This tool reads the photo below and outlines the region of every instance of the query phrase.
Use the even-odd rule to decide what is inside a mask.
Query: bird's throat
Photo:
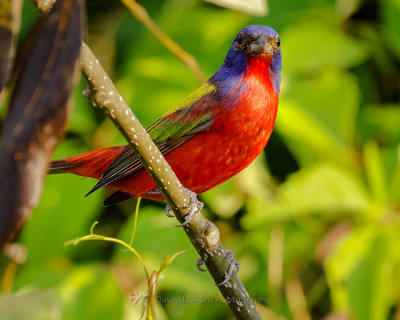
[[[248,80],[252,79],[255,81],[261,82],[264,87],[271,87],[279,96],[279,91],[280,79],[279,74],[274,73],[272,66],[272,57],[269,55],[259,55],[250,57],[248,61],[248,66],[244,78]]]

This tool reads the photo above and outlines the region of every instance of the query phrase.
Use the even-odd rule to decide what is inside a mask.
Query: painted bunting
[[[182,101],[174,108],[150,126],[147,131],[165,157],[183,185],[197,194],[204,192],[222,183],[244,169],[259,155],[266,145],[272,131],[277,113],[282,59],[279,36],[276,31],[269,27],[261,25],[250,25],[241,30],[235,38],[222,65],[208,81]],[[104,201],[104,205],[111,205],[135,197],[141,197],[153,199],[163,199],[162,195],[130,146],[126,145],[106,148],[55,161],[50,164],[50,173],[65,172],[100,180],[89,193],[105,186],[113,189],[114,193]]]

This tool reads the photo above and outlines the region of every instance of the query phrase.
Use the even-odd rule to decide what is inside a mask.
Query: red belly
[[[231,113],[225,113],[218,117],[208,131],[192,138],[182,145],[181,145],[164,156],[183,185],[197,194],[204,192],[222,183],[235,175],[248,166],[260,153],[266,145],[272,131],[277,109],[277,97],[273,104],[268,104],[268,108],[254,109],[252,113],[247,109],[247,113],[239,109]],[[163,199],[159,194],[146,194],[157,187],[146,170],[142,169],[132,175],[111,184],[113,187],[137,196],[154,199]]]

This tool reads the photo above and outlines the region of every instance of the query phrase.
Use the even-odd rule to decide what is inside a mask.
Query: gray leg
[[[203,208],[204,204],[197,199],[197,195],[193,192],[188,189],[184,189],[189,193],[191,200],[190,204],[186,207],[191,209],[189,213],[185,216],[185,220],[182,224],[175,226],[178,227],[182,227],[186,225],[191,219],[196,211],[196,210],[200,210],[199,211]],[[174,215],[170,214],[170,211],[172,211],[171,207],[168,203],[165,209],[165,214],[170,218],[176,217]]]
[[[235,274],[239,271],[240,267],[240,263],[234,258],[234,253],[230,251],[227,249],[225,249],[226,254],[227,256],[227,260],[231,262],[230,266],[227,272],[225,272],[225,279],[220,283],[216,285],[218,286],[223,285],[227,283],[229,281],[233,274]],[[235,269],[236,266],[236,271]]]
[[[169,213],[171,210],[172,212],[172,210],[169,204],[168,203],[165,209],[165,213],[167,217],[171,218],[175,217],[175,216]]]
[[[189,203],[188,208],[191,208],[191,210],[185,217],[185,221],[179,225],[175,226],[178,227],[182,227],[189,223],[195,212],[198,210],[200,211],[204,206],[204,204],[197,199],[197,197],[196,193],[193,192],[188,189],[185,188],[185,190],[189,193],[191,200],[190,205]]]
[[[201,258],[200,257],[197,261],[197,268],[198,270],[204,272],[208,270],[202,268],[201,267],[204,263],[203,259]]]

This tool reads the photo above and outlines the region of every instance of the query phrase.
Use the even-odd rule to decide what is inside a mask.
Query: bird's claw
[[[188,189],[184,189],[189,193],[191,200],[191,201],[188,206],[184,207],[183,209],[191,208],[189,209],[191,209],[189,213],[185,216],[185,221],[181,224],[180,224],[175,227],[182,227],[186,225],[191,219],[196,211],[196,210],[200,210],[199,211],[203,208],[204,204],[197,199],[197,195],[193,192]],[[170,214],[170,211],[172,211],[171,205],[167,204],[165,209],[165,213],[167,217],[171,218],[175,217],[174,215]]]
[[[171,218],[176,217],[168,212],[172,211],[172,209],[170,205],[168,204],[167,204],[165,209],[165,213],[167,217]]]
[[[225,277],[223,281],[220,283],[216,285],[219,286],[226,284],[229,280],[230,280],[232,276],[238,272],[240,268],[240,264],[234,257],[234,253],[228,250],[229,249],[224,249],[226,253],[226,259],[230,261],[231,263],[229,268],[227,272],[225,272]],[[236,267],[236,271],[235,269]]]
[[[200,257],[197,261],[197,268],[198,270],[204,272],[208,270],[202,268],[200,267],[204,264],[204,260],[201,258]]]
[[[203,208],[204,204],[197,199],[197,197],[196,193],[193,192],[186,188],[185,190],[189,193],[191,200],[191,201],[188,206],[183,209],[189,208],[191,209],[189,213],[186,215],[185,216],[185,221],[182,223],[176,226],[177,227],[182,227],[188,224],[191,219],[196,211],[198,210],[199,211]]]
[[[82,95],[84,97],[88,99],[90,99],[90,92],[89,88],[87,88],[83,90]]]

